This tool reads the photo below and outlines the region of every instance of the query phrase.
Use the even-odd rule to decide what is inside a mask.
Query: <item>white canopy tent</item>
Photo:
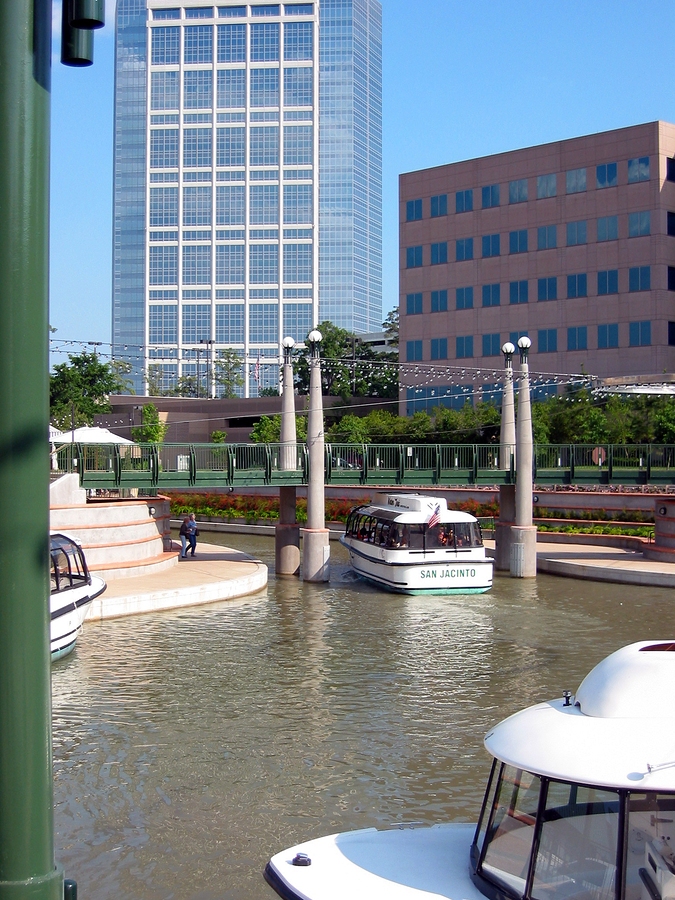
[[[57,437],[50,437],[50,440],[55,443],[70,443],[72,442],[86,444],[133,444],[134,442],[126,438],[119,436],[104,428],[97,426],[84,426],[71,431],[59,433]]]

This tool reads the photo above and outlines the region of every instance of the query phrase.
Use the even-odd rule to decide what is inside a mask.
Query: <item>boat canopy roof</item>
[[[446,498],[415,494],[386,494],[382,493],[374,495],[372,503],[358,508],[360,513],[364,515],[372,515],[380,518],[407,524],[427,522],[438,506],[439,522],[444,523],[476,522],[476,518],[468,513],[448,508]]]
[[[575,696],[541,703],[510,716],[486,734],[485,745],[488,751],[499,760],[533,773],[567,781],[642,791],[675,791],[675,703],[668,690],[675,680],[675,641],[644,641],[622,648],[599,663],[584,679]]]

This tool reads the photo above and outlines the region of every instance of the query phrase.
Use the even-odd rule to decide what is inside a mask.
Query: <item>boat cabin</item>
[[[562,701],[536,705],[500,723],[486,738],[486,745],[495,757],[471,851],[472,880],[490,900],[571,900],[672,900],[675,896],[675,750],[670,703],[663,688],[675,673],[675,644],[645,643],[624,648],[600,663],[585,679],[574,698],[568,693]]]
[[[91,580],[82,549],[75,541],[62,534],[51,534],[50,539],[50,592],[55,593],[78,587],[89,585]]]

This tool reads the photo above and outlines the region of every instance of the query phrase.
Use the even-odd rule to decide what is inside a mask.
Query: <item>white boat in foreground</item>
[[[350,512],[341,542],[348,550],[352,567],[357,574],[387,590],[411,594],[452,594],[481,593],[491,589],[493,577],[493,561],[486,557],[480,526],[476,518],[468,513],[449,509],[444,498],[401,493],[376,495],[371,504],[357,507]]]
[[[84,620],[94,599],[106,590],[106,582],[102,578],[90,575],[81,546],[73,539],[63,534],[54,533],[50,534],[50,644],[52,661],[62,658],[73,650]]]
[[[333,835],[297,845],[272,857],[264,873],[269,884],[286,900],[425,900],[438,897],[456,900],[646,900],[672,900],[675,894],[675,709],[669,692],[675,678],[675,641],[636,643],[617,651],[598,664],[583,681],[576,694],[533,706],[506,719],[488,733],[484,744],[494,759],[477,827],[458,824],[388,830],[372,829]]]

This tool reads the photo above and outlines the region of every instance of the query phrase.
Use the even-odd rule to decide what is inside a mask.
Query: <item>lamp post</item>
[[[213,386],[211,376],[213,364],[212,354],[213,350],[212,349],[216,342],[214,339],[200,339],[199,344],[207,346],[206,384],[206,393],[207,399],[211,399]],[[198,396],[200,395],[199,386],[198,387]],[[198,379],[198,386],[199,384],[199,377]]]
[[[512,539],[510,559],[510,573],[516,577],[535,577],[537,568],[536,551],[536,541],[537,529],[532,523],[532,499],[533,443],[528,355],[532,343],[528,336],[521,336],[517,342],[520,353],[520,376],[516,430],[516,497],[515,524],[512,528]]]
[[[510,472],[515,455],[516,436],[512,358],[517,349],[512,342],[506,342],[502,347],[505,364],[505,370],[500,437],[500,453],[499,468]],[[516,486],[512,483],[500,484],[499,501],[499,518],[495,525],[495,569],[510,572],[511,562],[512,527],[515,521]]]
[[[329,561],[330,557],[329,534],[325,526],[324,469],[324,432],[320,356],[321,333],[314,328],[309,334],[307,339],[310,351],[309,367],[310,371],[310,386],[307,442],[309,454],[309,477],[307,507],[307,527],[303,529],[303,579],[312,582],[324,582],[329,580]]]
[[[296,518],[296,486],[280,486],[280,507],[279,522],[275,529],[275,566],[277,575],[298,575],[300,567],[299,528]],[[295,343],[293,337],[287,336],[282,340],[283,360],[280,464],[281,471],[294,471],[297,467],[297,443],[292,356]]]

